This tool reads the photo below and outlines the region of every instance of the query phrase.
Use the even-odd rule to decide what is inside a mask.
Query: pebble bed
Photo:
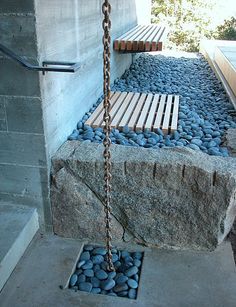
[[[76,267],[75,271],[72,275],[69,282],[69,288],[77,292],[78,290],[96,294],[100,294],[112,296],[124,297],[132,299],[136,299],[138,289],[143,257],[143,253],[137,252],[120,251],[115,248],[112,249],[112,256],[115,269],[115,272],[110,272],[107,270],[108,264],[106,260],[106,256],[107,252],[105,248],[87,245],[84,248]]]
[[[236,128],[236,122],[232,105],[229,100],[220,82],[216,77],[208,64],[203,57],[199,56],[196,58],[182,58],[166,57],[158,55],[143,55],[138,58],[124,74],[121,78],[116,80],[112,88],[113,91],[128,91],[146,93],[152,93],[173,94],[180,95],[180,108],[178,125],[178,129],[171,135],[164,135],[160,129],[154,132],[147,131],[141,132],[130,131],[128,127],[124,127],[122,132],[113,128],[111,135],[111,140],[113,144],[119,144],[124,145],[157,149],[167,147],[188,147],[211,155],[227,157],[229,154],[227,148],[223,146],[224,138],[227,129],[232,128]],[[104,137],[103,128],[98,128],[94,129],[84,124],[102,100],[102,96],[83,117],[78,123],[76,128],[67,140],[77,140],[81,141],[101,143]]]

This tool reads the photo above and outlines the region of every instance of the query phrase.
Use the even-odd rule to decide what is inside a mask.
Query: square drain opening
[[[134,251],[132,252],[115,248],[112,249],[112,257],[116,272],[110,272],[107,270],[108,264],[106,260],[106,256],[107,252],[105,247],[90,245],[85,245],[78,261],[77,261],[75,269],[70,278],[68,288],[72,291],[82,291],[94,294],[99,294],[133,299],[137,299],[138,292],[140,281],[144,252],[138,251]]]

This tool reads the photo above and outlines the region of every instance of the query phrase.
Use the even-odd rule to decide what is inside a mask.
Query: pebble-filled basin
[[[123,250],[121,251],[115,248],[112,249],[113,261],[115,268],[115,272],[109,272],[107,269],[108,264],[106,258],[107,250],[103,247],[98,247],[87,245],[84,248],[76,265],[76,269],[70,278],[69,285],[69,289],[75,291],[84,291],[90,293],[122,297],[132,299],[136,299],[139,285],[143,256],[144,256],[143,252],[130,252]]]

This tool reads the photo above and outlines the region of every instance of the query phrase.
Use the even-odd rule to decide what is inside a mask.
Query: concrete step
[[[38,217],[36,209],[21,206],[14,204],[0,203],[0,290],[1,290],[11,274],[20,259],[39,228]]]
[[[23,257],[5,286],[0,295],[1,307],[19,306],[24,307],[72,306],[91,307],[127,307],[131,306],[148,307],[235,307],[236,297],[236,275],[231,246],[229,242],[223,243],[215,252],[177,251],[172,251],[156,249],[140,248],[145,254],[137,300],[99,295],[95,295],[82,292],[76,292],[66,289],[61,290],[60,285],[64,287],[67,283],[83,246],[83,242],[71,239],[66,239],[53,236],[48,236],[43,238],[38,236]],[[129,250],[137,250],[137,246],[125,245],[123,244],[117,247]]]

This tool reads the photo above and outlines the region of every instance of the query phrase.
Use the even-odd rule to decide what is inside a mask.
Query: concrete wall
[[[41,95],[39,81],[39,74],[25,70],[6,57],[0,54],[0,76],[1,80],[0,85],[0,200],[4,200],[37,208],[41,219],[41,223],[49,224],[49,220],[44,220],[44,213],[49,210],[48,185],[48,170],[46,160],[45,141],[42,116],[43,118]],[[12,49],[18,54],[24,56],[30,61],[34,61],[37,57],[37,52],[35,22],[34,6],[32,0],[0,0],[0,39],[1,43]]]
[[[40,60],[52,60],[75,61],[81,63],[81,68],[77,74],[53,74],[49,73],[45,76],[40,77],[42,99],[43,103],[44,125],[48,152],[50,157],[65,140],[75,127],[77,122],[97,99],[102,93],[102,78],[103,74],[102,69],[103,62],[102,55],[102,15],[101,10],[102,0],[92,0],[88,1],[70,0],[65,1],[57,0],[36,0],[36,9],[37,31],[39,54]],[[116,37],[137,24],[136,18],[135,0],[112,0],[112,36]],[[117,53],[112,53],[112,79],[119,77],[131,63],[131,55],[121,55]]]
[[[0,24],[1,42],[10,48],[14,49],[17,54],[25,56],[31,61],[55,60],[66,61],[77,61],[81,63],[81,68],[77,74],[53,73],[47,73],[44,77],[41,73],[31,72],[26,70],[0,54],[0,75],[1,79],[0,88],[0,200],[6,200],[21,204],[32,206],[38,209],[42,224],[49,228],[51,224],[51,213],[49,201],[49,182],[50,158],[63,143],[74,128],[77,122],[102,93],[102,31],[101,27],[102,17],[101,10],[102,0],[0,0]],[[112,36],[117,37],[137,23],[135,0],[112,0]],[[132,59],[130,55],[122,55],[112,52],[112,80],[120,76],[131,63]]]

